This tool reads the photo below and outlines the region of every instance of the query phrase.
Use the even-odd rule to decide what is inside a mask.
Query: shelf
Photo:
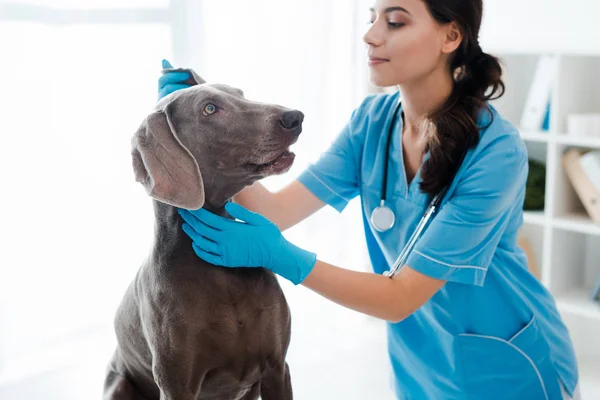
[[[597,223],[591,220],[587,214],[577,213],[573,213],[558,217],[547,217],[544,211],[524,211],[523,214],[524,223],[537,226],[544,226],[548,220],[551,226],[555,228],[578,233],[600,236],[600,223]]]
[[[524,140],[529,142],[550,143],[555,143],[572,146],[580,147],[584,147],[596,149],[600,149],[600,137],[591,137],[562,134],[557,134],[541,131],[537,132],[523,131],[519,133]]]
[[[561,311],[582,316],[600,321],[600,303],[594,302],[591,298],[591,290],[581,289],[576,289],[556,296],[557,306]]]
[[[535,132],[521,131],[520,134],[523,139],[523,140],[528,141],[546,143],[550,142],[555,135],[548,132],[541,131],[539,132]]]
[[[544,225],[546,220],[546,216],[544,211],[524,211],[523,216],[525,224],[526,223],[534,225],[542,226]]]
[[[596,223],[590,219],[588,215],[582,214],[577,214],[573,213],[564,216],[552,218],[551,223],[553,227],[569,231],[593,235],[600,236],[600,223]]]
[[[572,135],[560,134],[558,135],[552,135],[554,140],[558,143],[563,144],[580,147],[587,147],[591,148],[600,149],[600,138],[596,137],[589,137]]]
[[[578,363],[580,374],[580,386],[581,394],[583,399],[600,399],[600,357],[596,356],[578,355]]]

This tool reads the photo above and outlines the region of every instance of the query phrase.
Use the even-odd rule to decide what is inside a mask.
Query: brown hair
[[[500,98],[504,93],[505,87],[501,78],[502,70],[497,58],[483,52],[478,42],[478,36],[482,18],[483,7],[482,0],[423,0],[432,16],[438,23],[445,24],[454,21],[462,32],[462,42],[450,58],[449,70],[454,80],[452,92],[445,102],[436,110],[429,114],[427,118],[434,128],[424,151],[429,151],[429,158],[423,165],[421,175],[420,190],[432,196],[450,183],[466,149],[475,146],[479,140],[478,115],[481,109],[485,108],[492,114],[485,101]]]

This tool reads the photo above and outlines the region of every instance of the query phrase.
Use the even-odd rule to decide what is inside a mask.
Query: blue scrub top
[[[395,391],[399,399],[561,399],[560,382],[572,396],[578,380],[578,370],[571,340],[550,293],[528,270],[526,256],[517,244],[518,231],[523,222],[523,206],[528,168],[527,149],[516,128],[503,119],[490,104],[491,113],[483,109],[478,120],[480,140],[476,147],[469,150],[437,213],[417,242],[405,264],[427,276],[448,281],[443,288],[418,310],[401,322],[387,324],[389,354],[393,371]],[[368,218],[380,202],[387,134],[400,93],[368,96],[353,113],[349,122],[326,152],[297,179],[323,201],[341,212],[350,200],[360,194],[367,244],[374,271],[380,274],[391,267],[418,223],[428,204],[428,196],[419,191],[420,173],[407,185],[401,147],[402,119],[398,113],[390,151],[387,204],[396,214],[396,222],[392,229],[382,233],[373,229]]]

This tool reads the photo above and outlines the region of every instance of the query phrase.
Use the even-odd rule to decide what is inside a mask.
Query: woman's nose
[[[378,29],[376,25],[376,23],[373,23],[364,35],[363,40],[367,45],[372,46],[378,46],[382,44],[383,43],[382,36],[378,31]]]

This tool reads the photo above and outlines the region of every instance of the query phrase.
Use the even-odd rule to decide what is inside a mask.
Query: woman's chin
[[[386,87],[396,86],[398,83],[397,81],[385,76],[381,75],[382,74],[371,73],[369,79],[372,85],[383,88]]]

